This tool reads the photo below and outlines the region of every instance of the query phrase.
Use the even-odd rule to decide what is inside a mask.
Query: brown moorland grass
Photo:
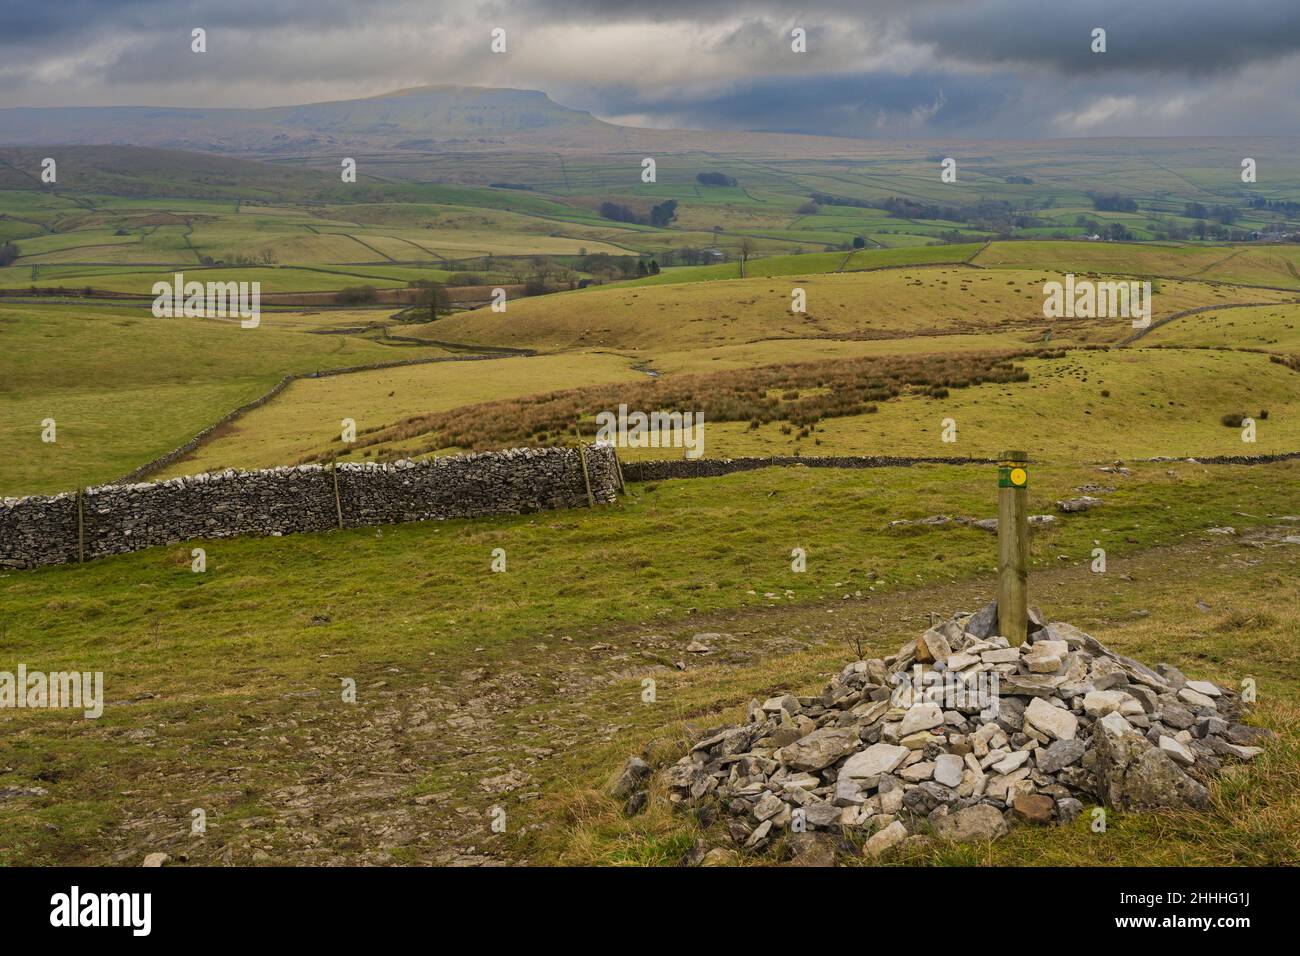
[[[819,420],[875,412],[875,404],[909,392],[945,397],[949,390],[985,383],[1026,382],[1029,374],[1014,360],[1026,356],[1061,357],[1060,350],[1048,352],[980,352],[918,356],[872,356],[681,375],[647,382],[599,385],[473,405],[409,418],[359,436],[356,445],[363,447],[399,442],[426,435],[431,437],[419,449],[403,448],[400,454],[420,454],[450,447],[481,450],[510,445],[537,445],[575,439],[598,412],[626,404],[631,411],[702,411],[706,421],[750,422],[754,428],[774,421],[786,421],[796,428],[808,428]],[[303,460],[314,461],[331,458],[331,451],[322,451]]]

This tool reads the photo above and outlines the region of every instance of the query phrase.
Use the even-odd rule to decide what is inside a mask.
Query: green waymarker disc
[[[998,480],[998,487],[1021,488],[1027,487],[1028,476],[1026,468],[1020,467],[1000,466]]]

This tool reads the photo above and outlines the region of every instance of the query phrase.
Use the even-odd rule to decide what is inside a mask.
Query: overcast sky
[[[113,105],[267,106],[364,96],[404,87],[441,83],[540,89],[562,103],[614,122],[660,127],[776,130],[888,138],[938,136],[1293,135],[1300,131],[1300,0],[875,0],[812,2],[681,0],[363,0],[0,0],[0,106]],[[193,27],[208,31],[208,53],[189,51]],[[506,29],[507,54],[490,53],[490,31]],[[806,29],[808,53],[791,52],[792,28]],[[1095,27],[1106,28],[1107,53],[1090,52]]]

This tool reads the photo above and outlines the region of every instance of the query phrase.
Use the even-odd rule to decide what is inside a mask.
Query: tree
[[[697,174],[697,181],[701,184],[707,186],[726,186],[733,187],[738,185],[738,181],[733,177],[720,172],[706,172]]]
[[[655,227],[666,228],[676,217],[677,200],[668,200],[654,206],[651,211],[650,224]]]
[[[531,261],[535,274],[541,281],[543,287],[557,274],[558,268],[555,262],[547,256],[534,256]]]
[[[11,242],[5,242],[0,248],[0,267],[8,266],[14,262],[19,256],[19,251],[17,246]]]
[[[643,220],[632,210],[623,205],[607,201],[602,203],[599,209],[600,215],[604,218],[616,221],[637,224]]]
[[[854,249],[861,249],[865,248],[865,238],[862,236],[855,236],[852,241],[852,245]]]
[[[755,251],[755,247],[752,239],[746,236],[741,238],[739,245],[739,253],[742,263],[746,262]]]
[[[413,321],[426,322],[436,321],[440,312],[445,313],[449,306],[449,300],[445,288],[442,284],[432,280],[417,280],[412,285],[419,290],[415,299],[415,307],[413,313]]]
[[[650,275],[657,275],[661,272],[658,262],[652,259],[649,264],[648,269]]]
[[[337,304],[346,305],[356,305],[377,302],[377,291],[374,286],[363,285],[346,287],[335,293],[334,299]]]

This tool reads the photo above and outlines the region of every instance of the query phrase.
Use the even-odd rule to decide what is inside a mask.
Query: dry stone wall
[[[0,500],[0,567],[26,568],[72,562],[187,540],[245,535],[272,535],[423,520],[501,515],[614,502],[620,482],[614,449],[606,444],[582,448],[526,449],[387,464],[308,465],[247,472],[229,471],[174,478],[162,482],[99,486],[78,492]]]
[[[993,464],[993,460],[958,457],[836,456],[770,456],[729,459],[688,459],[650,460],[622,463],[622,473],[626,481],[654,481],[681,478],[715,477],[739,472],[771,467],[875,468],[880,467],[903,467],[918,464]]]

